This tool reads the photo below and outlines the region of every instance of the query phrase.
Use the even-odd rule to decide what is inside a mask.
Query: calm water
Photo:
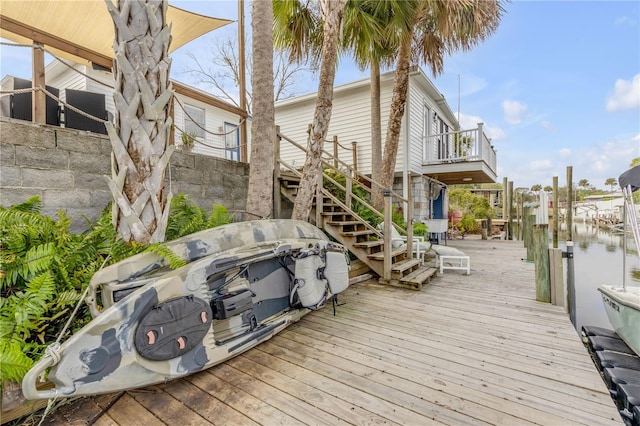
[[[573,231],[576,298],[576,327],[579,331],[583,324],[612,329],[603,306],[601,297],[597,289],[601,284],[622,285],[623,277],[623,235],[614,233],[585,224],[578,223],[574,225],[574,233]],[[628,252],[626,258],[626,286],[640,286],[640,262],[632,236],[627,233],[627,242]],[[560,235],[560,247],[565,251],[564,235]]]

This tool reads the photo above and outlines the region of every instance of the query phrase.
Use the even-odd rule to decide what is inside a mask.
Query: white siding
[[[188,98],[176,93],[175,97],[183,104],[191,105],[205,110],[205,124],[206,130],[204,144],[200,143],[196,143],[193,149],[193,152],[221,158],[225,158],[224,141],[223,131],[225,122],[236,125],[239,125],[239,117],[234,114],[211,106],[202,102]],[[178,146],[182,145],[181,138],[181,130],[185,128],[185,113],[180,105],[176,100],[174,108],[175,138],[174,142]],[[248,140],[250,140],[251,125],[250,127],[250,120],[247,125]]]
[[[422,174],[423,144],[423,135],[425,130],[424,125],[424,118],[425,110],[424,106],[427,100],[427,96],[414,81],[410,79],[409,84],[408,100],[407,103],[408,107],[409,147],[410,152],[408,166],[408,172]]]
[[[325,151],[333,153],[333,137],[337,135],[339,144],[346,149],[339,147],[339,158],[347,164],[352,164],[352,142],[357,142],[358,162],[358,170],[363,173],[371,174],[370,111],[370,101],[369,86],[366,84],[361,86],[348,88],[344,90],[336,89],[334,93],[332,115],[324,147]],[[276,105],[276,124],[280,126],[281,133],[301,145],[306,146],[308,137],[307,132],[308,125],[312,122],[315,109],[316,98],[304,98],[298,102],[286,102]],[[381,82],[381,117],[383,146],[386,132],[392,93],[393,80],[387,79]],[[290,164],[296,167],[301,167],[305,160],[305,154],[284,140],[281,144],[281,157]],[[396,171],[402,171],[404,127],[400,137],[401,142],[396,163]]]
[[[100,81],[100,83],[87,78],[87,87],[85,90],[96,93],[101,93],[105,95],[105,105],[108,112],[115,115],[115,107],[113,97],[114,88],[115,83],[112,74],[100,71],[95,71],[90,74],[96,80]]]

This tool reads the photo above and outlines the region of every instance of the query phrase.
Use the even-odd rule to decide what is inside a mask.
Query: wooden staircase
[[[391,249],[391,268],[388,281],[384,279],[384,239],[383,235],[355,213],[343,202],[330,193],[326,189],[322,189],[323,196],[321,206],[321,212],[317,212],[318,202],[314,202],[314,210],[310,216],[311,221],[321,228],[329,235],[342,244],[356,257],[365,264],[380,277],[380,283],[417,290],[421,290],[423,285],[438,273],[436,268],[423,266],[421,260],[408,257],[406,250]],[[297,193],[300,176],[290,172],[279,174],[280,192],[284,197],[293,202]]]

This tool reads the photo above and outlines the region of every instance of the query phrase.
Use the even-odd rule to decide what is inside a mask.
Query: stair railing
[[[358,220],[378,237],[384,241],[384,254],[385,258],[383,279],[389,280],[391,275],[392,244],[391,237],[391,226],[394,226],[399,233],[406,236],[406,255],[408,259],[412,257],[413,215],[413,204],[411,194],[411,190],[407,191],[408,197],[404,197],[390,189],[386,189],[379,183],[361,173],[354,167],[323,149],[316,193],[316,226],[324,228],[323,207],[323,197],[328,198]],[[353,192],[354,186],[362,189],[369,194],[369,199],[373,191],[381,191],[385,196],[385,206],[384,213],[380,212],[365,199]],[[373,214],[383,220],[385,229],[381,232],[361,217],[353,208],[353,202],[357,202],[369,209]],[[392,208],[394,204],[401,206],[406,206],[407,216],[407,230],[392,222]],[[302,171],[280,157],[280,145],[276,149],[277,155],[275,161],[278,177],[280,168],[288,170],[301,179]],[[306,156],[306,148],[281,133],[277,127],[277,136],[280,141],[286,141]],[[344,193],[344,200],[339,198],[324,186],[325,179]],[[346,179],[344,186],[324,170],[330,170]]]

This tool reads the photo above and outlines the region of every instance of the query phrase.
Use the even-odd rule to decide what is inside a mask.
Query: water
[[[576,329],[580,330],[583,325],[597,326],[612,329],[603,306],[601,296],[597,289],[602,284],[616,285],[621,286],[623,281],[623,234],[615,233],[586,224],[578,223],[574,225],[573,237],[574,243],[575,286],[576,298]],[[626,286],[640,286],[640,261],[632,236],[627,234],[626,273]],[[560,235],[560,247],[565,251],[564,240],[564,235]]]

